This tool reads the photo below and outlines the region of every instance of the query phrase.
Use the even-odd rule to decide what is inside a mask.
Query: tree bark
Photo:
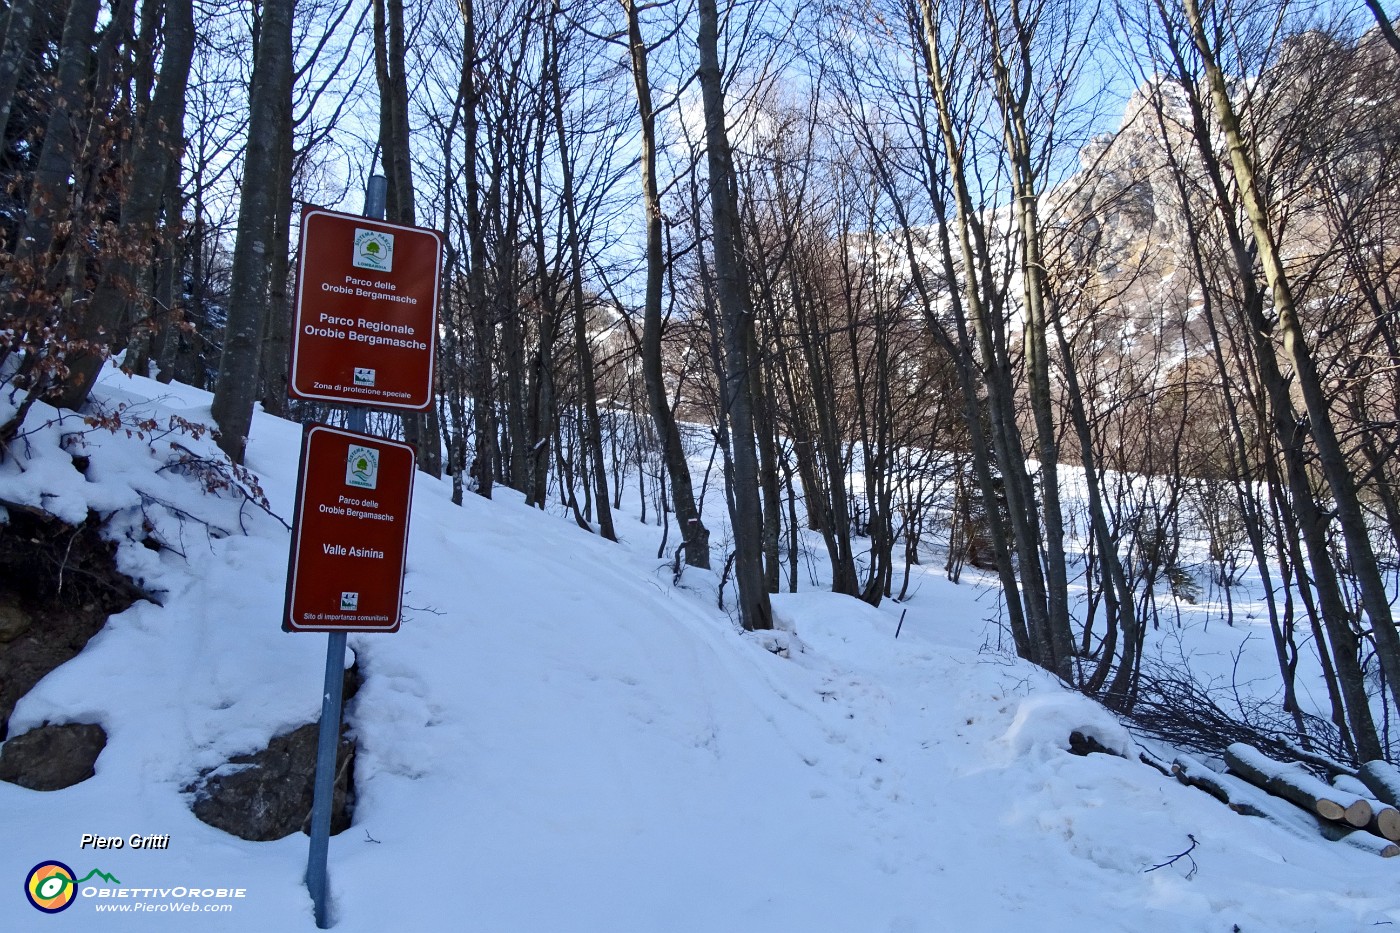
[[[223,352],[215,385],[212,413],[220,428],[219,445],[235,463],[243,463],[259,379],[260,340],[267,311],[269,277],[276,211],[281,199],[277,191],[291,181],[278,173],[281,167],[279,129],[290,125],[282,115],[291,108],[292,71],[292,23],[296,0],[264,0],[250,93],[250,129],[245,159]]]
[[[373,0],[374,16],[376,78],[380,95],[380,141],[384,171],[388,185],[386,201],[386,219],[393,224],[416,225],[416,221],[408,115],[408,92],[405,68],[406,44],[403,0]],[[404,439],[416,446],[418,468],[432,477],[442,476],[441,439],[435,414],[431,408],[425,412],[403,412]]]
[[[133,305],[144,329],[153,329],[160,315],[150,307],[151,293],[149,271],[160,237],[157,228],[169,173],[180,171],[186,92],[195,43],[195,30],[191,0],[165,0],[164,42],[159,81],[152,99],[139,125],[133,128],[131,150],[123,173],[125,181],[121,211],[122,238],[135,241],[135,249],[124,249],[108,263],[84,321],[83,336],[96,344],[111,344],[126,337],[118,332],[125,308]],[[178,223],[178,206],[167,206],[167,224]]]
[[[31,288],[43,286],[52,265],[49,255],[59,218],[68,216],[69,179],[74,175],[78,152],[77,121],[87,111],[88,99],[86,88],[99,6],[98,0],[71,0],[61,39],[54,95],[26,205],[26,212],[14,248],[14,267],[20,267],[29,278],[25,285]]]
[[[474,461],[470,468],[477,494],[488,499],[492,497],[495,451],[495,429],[492,366],[493,327],[486,294],[486,241],[480,184],[477,172],[476,155],[478,143],[481,92],[474,69],[480,56],[475,19],[475,0],[461,0],[460,7],[463,20],[465,57],[463,81],[466,97],[463,108],[463,119],[466,157],[464,167],[465,202],[463,206],[468,236],[468,261],[466,307],[472,333],[469,380],[473,401]]]
[[[1400,633],[1396,630],[1385,585],[1376,558],[1353,477],[1334,425],[1329,400],[1295,305],[1292,289],[1260,190],[1258,174],[1207,29],[1197,0],[1183,0],[1192,36],[1205,67],[1206,76],[1217,119],[1225,135],[1230,161],[1277,314],[1285,353],[1291,365],[1308,414],[1307,429],[1313,441],[1335,503],[1335,511],[1376,642],[1377,653],[1395,701],[1400,706]]]
[[[738,584],[741,625],[749,631],[772,629],[773,621],[763,567],[761,508],[759,498],[759,472],[755,441],[753,380],[749,365],[753,357],[754,328],[753,315],[742,280],[735,172],[725,122],[724,95],[718,53],[718,18],[715,0],[699,0],[699,74],[704,110],[715,273],[715,291],[723,336],[722,406],[727,409],[733,472],[729,498],[731,523],[735,542],[735,576]]]
[[[576,194],[572,155],[566,130],[560,62],[559,36],[556,29],[561,11],[556,0],[550,30],[550,73],[552,113],[559,153],[563,202],[566,223],[565,238],[570,264],[570,292],[575,309],[574,336],[586,436],[581,439],[585,454],[591,461],[591,475],[600,535],[608,540],[617,541],[608,489],[602,425],[598,408],[593,353],[588,334],[588,310],[583,281],[583,255],[580,241],[582,237]]]
[[[647,263],[641,348],[641,364],[650,415],[661,443],[663,465],[669,476],[672,509],[683,541],[685,564],[707,570],[710,566],[709,533],[698,512],[684,444],[669,402],[663,367],[663,290],[666,261],[663,239],[663,221],[657,174],[656,118],[649,75],[648,48],[641,32],[640,18],[634,0],[620,0],[627,17],[629,50],[642,134],[641,168],[646,226],[646,251]]]
[[[1287,800],[1324,819],[1335,822],[1344,822],[1355,827],[1364,827],[1371,821],[1373,810],[1366,798],[1331,787],[1299,766],[1282,764],[1269,758],[1245,743],[1236,743],[1225,749],[1224,758],[1230,770],[1253,784]]]
[[[19,81],[25,70],[30,40],[34,24],[35,0],[12,0],[6,21],[3,44],[0,48],[0,141],[4,138]]]
[[[1003,298],[996,291],[988,246],[979,211],[972,197],[965,154],[943,64],[942,32],[932,0],[920,0],[921,36],[928,83],[937,114],[939,134],[950,179],[958,249],[963,267],[951,281],[962,280],[961,298],[955,306],[955,314],[965,306],[972,339],[962,331],[962,353],[981,355],[981,376],[987,392],[988,440],[1004,482],[1009,543],[1018,558],[1019,567],[1013,570],[1010,553],[998,550],[998,563],[1004,586],[1019,573],[1019,585],[1006,589],[1008,605],[1014,596],[1021,601],[1026,642],[1017,645],[1023,656],[1048,669],[1058,671],[1049,618],[1045,581],[1040,558],[1040,534],[1033,488],[1026,470],[1014,405],[1014,393],[1000,304]],[[988,465],[988,478],[982,482],[984,499],[989,516],[997,516],[1000,510]],[[951,252],[944,265],[951,266]]]
[[[294,157],[293,116],[289,107],[284,116],[285,122],[280,129],[279,176],[288,179],[288,183],[279,187],[270,260],[268,313],[263,328],[261,383],[263,387],[262,403],[265,413],[284,418],[287,412],[292,320],[291,269],[291,216],[293,208],[291,184]]]

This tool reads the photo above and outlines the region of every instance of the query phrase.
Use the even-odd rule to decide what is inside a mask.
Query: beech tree
[[[1390,601],[1400,549],[1400,335],[1394,314],[1400,292],[1400,43],[1383,5],[1116,0],[1109,9],[1057,0],[879,0],[857,7],[520,0],[262,0],[219,7],[182,0],[11,0],[0,13],[0,283],[0,453],[43,402],[81,409],[98,368],[117,356],[131,372],[209,384],[224,451],[242,460],[255,400],[271,415],[334,420],[330,406],[285,401],[296,203],[341,204],[378,161],[389,183],[388,220],[441,228],[446,242],[436,409],[425,417],[377,415],[376,429],[415,441],[424,471],[450,473],[455,501],[505,488],[610,540],[626,534],[625,508],[662,527],[656,559],[678,586],[710,570],[746,630],[773,625],[769,593],[818,584],[873,604],[917,594],[917,566],[935,549],[950,580],[973,568],[993,575],[1008,647],[1129,716],[1189,697],[1189,677],[1153,660],[1150,635],[1206,589],[1232,625],[1241,578],[1253,575],[1280,681],[1269,727],[1339,758],[1393,755],[1387,724],[1400,709],[1400,639]],[[1135,87],[1117,129],[1104,120],[1126,83]]]
[[[418,224],[415,206],[409,119],[409,79],[406,73],[406,29],[403,0],[373,0],[373,20],[375,75],[379,91],[379,148],[388,185],[386,201],[386,218],[389,222],[412,226]],[[411,412],[403,414],[403,427],[406,440],[415,445],[419,469],[434,477],[442,475],[441,443],[436,414],[431,409],[426,413]]]
[[[735,544],[735,576],[739,589],[740,618],[745,630],[771,629],[773,624],[763,564],[761,507],[759,500],[759,468],[755,437],[755,390],[752,363],[755,358],[753,313],[742,277],[740,231],[733,156],[727,133],[723,79],[718,52],[718,13],[715,0],[698,0],[699,78],[703,103],[714,272],[715,313],[723,336],[721,426],[733,464],[727,496]]]
[[[290,184],[286,163],[281,154],[290,125],[292,89],[292,25],[296,0],[264,0],[254,46],[254,66],[249,95],[250,128],[244,162],[244,176],[234,253],[224,345],[214,389],[212,413],[220,429],[220,446],[236,464],[243,462],[257,389],[261,341],[267,309],[277,207],[290,201],[281,197],[280,189]]]
[[[640,360],[646,388],[647,403],[661,446],[661,457],[669,479],[672,509],[680,530],[686,564],[707,570],[710,565],[709,533],[697,509],[686,452],[666,388],[663,369],[662,346],[664,283],[667,262],[663,237],[663,210],[658,182],[656,109],[650,78],[649,61],[650,49],[643,35],[640,13],[634,0],[620,0],[627,20],[626,35],[639,116],[642,152],[640,158],[646,237],[646,274]]]

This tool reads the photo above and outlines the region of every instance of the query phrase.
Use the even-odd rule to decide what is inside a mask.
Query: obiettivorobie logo
[[[110,874],[94,869],[80,879],[76,878],[76,873],[64,863],[54,860],[49,860],[36,865],[25,878],[25,894],[30,904],[39,911],[52,914],[60,912],[70,906],[77,897],[78,887],[96,876],[111,884],[121,885],[120,881]]]
[[[234,910],[236,901],[247,897],[247,889],[238,887],[196,886],[149,887],[125,885],[110,873],[95,869],[80,877],[67,865],[57,860],[45,860],[29,871],[24,883],[26,897],[35,910],[53,915],[67,909],[79,897],[94,904],[94,912],[179,912],[226,913]]]
[[[383,272],[392,272],[394,241],[394,235],[378,231],[358,228],[355,232],[352,261],[354,267]]]

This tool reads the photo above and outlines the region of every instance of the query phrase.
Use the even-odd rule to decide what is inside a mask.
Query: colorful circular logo
[[[66,864],[51,860],[36,865],[28,874],[25,881],[25,893],[31,905],[42,912],[57,913],[69,907],[76,897],[77,892],[74,871]]]

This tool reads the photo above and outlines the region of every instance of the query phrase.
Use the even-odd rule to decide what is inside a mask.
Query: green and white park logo
[[[392,271],[394,242],[394,235],[378,231],[359,228],[355,232],[352,262],[354,267],[383,272]]]
[[[346,485],[366,489],[375,489],[377,485],[377,478],[379,462],[379,451],[371,447],[352,444],[348,448],[347,460]]]

